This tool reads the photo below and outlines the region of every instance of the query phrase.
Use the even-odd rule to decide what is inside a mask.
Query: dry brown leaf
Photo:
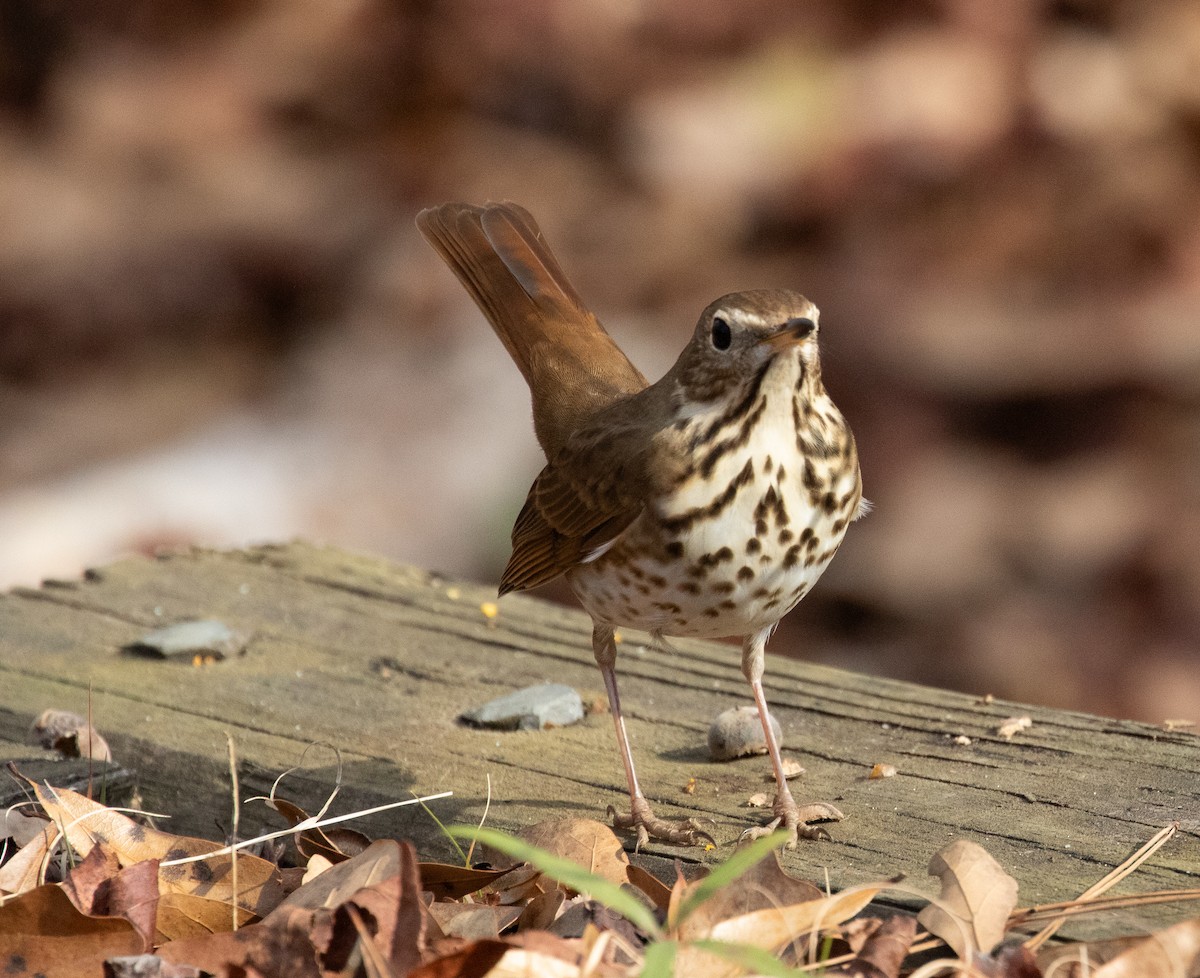
[[[890,778],[896,776],[897,770],[893,765],[882,763],[876,763],[873,767],[869,775],[869,779],[873,780]]]
[[[168,892],[160,895],[156,920],[157,933],[156,944],[229,931],[233,925],[231,908],[225,900],[212,899],[181,892]],[[255,920],[255,914],[245,908],[238,908],[238,928]]]
[[[394,840],[377,840],[362,853],[345,862],[339,863],[287,896],[277,908],[308,909],[331,908],[343,902],[360,890],[398,875],[401,871],[403,856],[402,844]]]
[[[91,978],[102,973],[103,962],[110,957],[141,953],[143,940],[129,921],[119,917],[91,917],[80,912],[59,885],[43,885],[27,891],[0,906],[0,975],[53,975],[57,978]]]
[[[48,856],[48,850],[57,835],[57,828],[51,823],[42,823],[46,826],[33,840],[25,844],[10,860],[0,867],[0,895],[22,893],[38,886],[42,881],[42,871]]]
[[[408,978],[481,978],[492,974],[493,967],[500,961],[510,948],[507,942],[488,940],[477,941],[464,945],[458,939],[448,939],[435,957],[409,973]]]
[[[704,926],[700,911],[685,920],[678,935],[682,941],[710,940],[755,946],[776,954],[793,942],[802,942],[815,931],[830,931],[859,912],[882,890],[881,885],[848,890],[831,896],[783,906],[770,906]],[[741,966],[684,943],[679,950],[676,961],[676,974],[707,978],[730,978],[745,973]]]
[[[457,900],[484,887],[510,872],[512,869],[486,870],[448,864],[430,863],[422,863],[419,868],[423,889],[433,893],[435,900]]]
[[[521,933],[536,930],[546,930],[551,927],[563,908],[567,900],[566,893],[559,888],[548,892],[539,894],[529,901],[521,910],[516,925],[516,930]]]
[[[150,828],[70,790],[48,788],[29,781],[46,812],[64,833],[72,849],[79,855],[85,855],[98,843],[102,843],[118,857],[124,866],[150,860],[160,860],[159,879],[163,892],[176,891],[228,902],[234,901],[231,854],[210,855],[223,847],[205,840],[173,835]],[[284,895],[278,867],[264,859],[239,853],[237,905],[262,917],[277,905]],[[195,856],[207,857],[193,862],[169,865],[172,861]]]
[[[424,937],[424,917],[415,853],[410,843],[389,843],[398,850],[390,864],[396,869],[332,905],[333,892],[325,888],[311,900],[302,898],[304,886],[260,922],[235,932],[187,938],[166,943],[158,953],[167,962],[195,964],[209,971],[255,968],[269,974],[287,974],[291,978],[317,978],[321,974],[340,973],[362,940],[358,925],[369,920],[368,934],[373,946],[372,953],[386,962],[395,974],[406,975],[418,964]],[[346,888],[389,862],[377,859],[355,868],[353,859],[338,865],[316,880],[314,887],[333,874],[342,874],[341,882]]]
[[[1093,972],[1093,978],[1195,978],[1200,975],[1200,917],[1176,924],[1148,937]]]
[[[85,915],[97,917],[123,917],[132,924],[142,939],[141,952],[148,952],[154,944],[159,896],[157,860],[149,860],[121,868],[116,856],[97,844],[90,853],[69,872],[62,886],[76,908]]]
[[[43,817],[25,815],[15,809],[8,809],[0,817],[0,843],[11,840],[10,844],[20,848],[35,840],[38,835],[42,833],[47,826],[47,821]],[[0,845],[0,859],[6,854],[4,845]]]
[[[804,904],[822,899],[822,891],[810,882],[792,876],[783,869],[777,851],[773,851],[738,878],[736,884],[724,887],[699,906],[681,925],[680,936],[692,939],[707,937],[720,923],[758,910]],[[698,880],[685,885],[678,893],[675,906],[698,884]]]
[[[941,878],[941,892],[937,901],[923,908],[918,916],[920,924],[947,943],[960,957],[967,958],[975,951],[988,952],[1004,937],[1007,919],[1016,905],[1018,885],[983,848],[976,843],[957,839],[934,854],[930,862],[929,874]]]
[[[340,863],[364,851],[369,845],[371,840],[363,834],[352,829],[334,827],[328,830],[317,828],[306,829],[294,838],[294,843],[303,857],[310,858],[315,855],[321,855],[332,863]],[[308,820],[310,816],[302,808],[283,798],[277,796],[263,799],[267,805],[283,816],[292,827]]]
[[[645,894],[658,909],[666,912],[671,896],[671,889],[651,873],[636,864],[631,863],[627,868],[627,876],[628,882]]]
[[[35,722],[32,730],[42,747],[57,751],[67,758],[90,758],[97,761],[109,762],[112,758],[110,749],[105,741],[87,721],[84,717],[67,711],[46,709]]]
[[[514,923],[522,913],[522,909],[515,907],[495,907],[478,904],[467,904],[440,902],[429,907],[430,914],[446,936],[475,940],[491,938],[498,939],[502,931]]]
[[[543,850],[573,861],[592,873],[618,885],[627,882],[629,860],[620,841],[610,827],[596,820],[580,818],[544,821],[518,832],[518,837]]]
[[[896,915],[881,922],[867,937],[854,961],[846,968],[850,975],[863,978],[896,978],[915,936],[917,924],[916,919],[905,915]]]

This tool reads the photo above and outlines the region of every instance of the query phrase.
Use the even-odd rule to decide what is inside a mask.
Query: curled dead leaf
[[[938,900],[923,908],[917,917],[921,925],[947,943],[961,957],[968,960],[975,951],[987,953],[1003,938],[1009,916],[1016,905],[1018,885],[983,848],[976,843],[961,839],[956,840],[935,853],[930,862],[929,874],[941,878],[941,891]]]
[[[97,761],[112,761],[112,752],[105,741],[85,718],[74,713],[62,710],[46,709],[33,724],[33,733],[43,748],[54,750],[69,758],[90,758]]]

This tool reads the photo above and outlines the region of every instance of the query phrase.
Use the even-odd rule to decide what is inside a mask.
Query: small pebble
[[[184,622],[151,631],[135,641],[122,646],[122,651],[134,655],[151,658],[184,660],[194,663],[217,661],[243,652],[247,644],[245,638],[234,631],[221,621],[213,620],[198,620]]]
[[[727,761],[744,756],[767,753],[767,746],[757,709],[752,706],[739,706],[725,711],[719,715],[710,727],[708,741],[710,756],[715,760]],[[770,722],[777,741],[782,739],[780,726],[772,716]]]
[[[550,727],[562,727],[578,722],[584,714],[581,698],[576,690],[563,684],[541,684],[522,689],[490,701],[461,714],[460,719],[470,725],[483,728],[505,730],[538,730]]]

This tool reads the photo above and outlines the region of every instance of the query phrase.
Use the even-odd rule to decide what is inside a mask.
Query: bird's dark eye
[[[714,317],[712,325],[712,343],[714,348],[720,351],[728,350],[732,341],[732,336],[731,329],[727,321],[720,317]]]
[[[800,318],[792,318],[788,320],[786,325],[797,337],[802,338],[809,336],[815,331],[816,327],[812,319],[805,317]]]

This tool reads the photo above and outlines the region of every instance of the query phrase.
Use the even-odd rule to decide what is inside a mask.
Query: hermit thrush
[[[416,224],[471,294],[523,374],[531,390],[535,431],[547,458],[512,529],[513,551],[500,583],[500,594],[535,587],[564,575],[593,621],[593,650],[606,687],[631,799],[631,813],[614,819],[619,827],[635,827],[639,846],[650,837],[688,845],[709,839],[692,820],[671,822],[655,817],[638,784],[616,686],[614,628],[626,626],[661,636],[743,637],[742,669],[753,691],[776,777],[774,820],[762,832],[782,825],[793,837],[828,837],[809,823],[842,818],[831,804],[796,805],[787,784],[761,683],[766,641],[779,621],[811,588],[838,549],[849,522],[865,512],[855,439],[822,385],[817,344],[818,310],[800,294],[782,290],[732,293],[706,307],[686,348],[663,378],[651,385],[624,355],[570,285],[530,214],[517,204],[447,204],[420,212]]]

